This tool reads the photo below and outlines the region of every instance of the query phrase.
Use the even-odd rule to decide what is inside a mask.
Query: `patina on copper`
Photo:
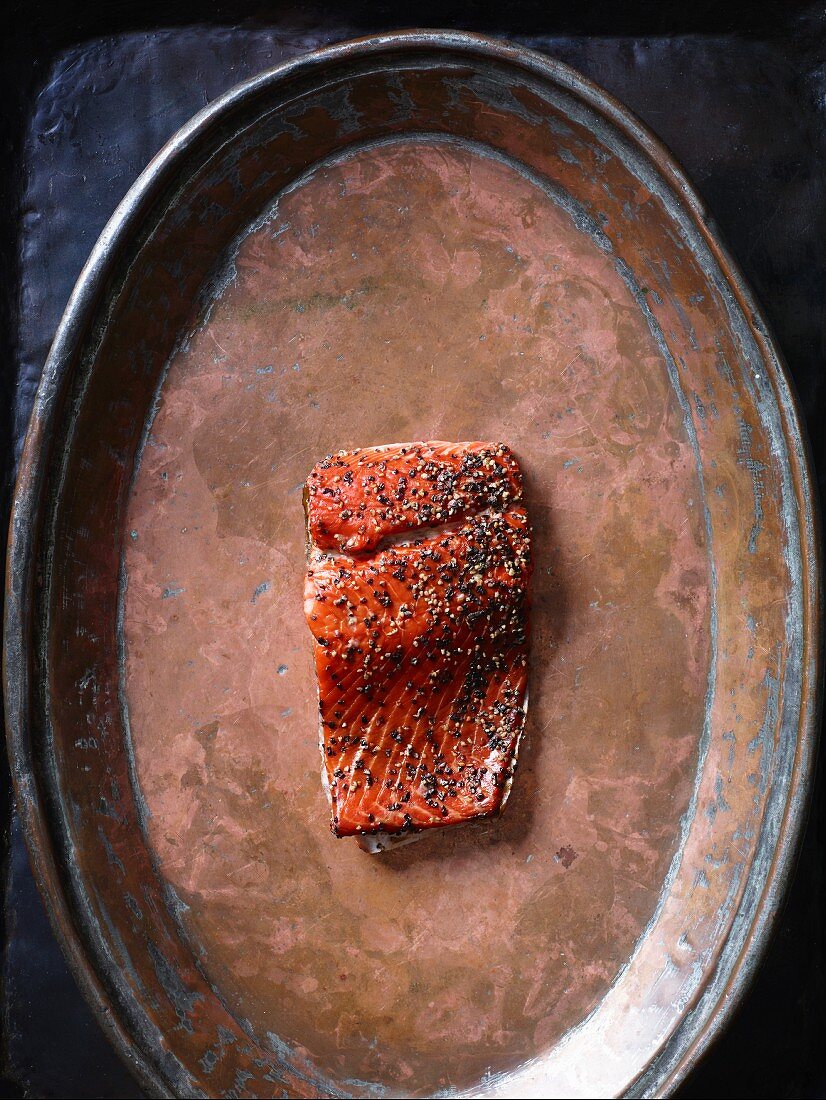
[[[809,779],[817,694],[818,584],[809,473],[790,389],[751,297],[707,225],[699,202],[665,152],[612,100],[557,62],[469,35],[410,33],[332,48],[264,75],[218,101],[175,138],[128,195],[85,269],[51,352],[28,439],[13,514],[6,649],[7,712],[15,781],[38,877],[75,970],[113,1038],[155,1094],[289,1095],[600,1095],[668,1093],[722,1023],[758,957],[789,870]],[[521,767],[506,814],[373,859],[329,836],[318,769],[310,652],[300,611],[304,556],[301,487],[312,464],[327,451],[404,438],[505,438],[521,460],[535,533],[531,709]]]

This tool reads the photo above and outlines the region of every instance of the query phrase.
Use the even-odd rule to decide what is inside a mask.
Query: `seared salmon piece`
[[[508,796],[525,719],[528,652],[528,592],[531,569],[530,534],[519,464],[505,444],[421,442],[339,452],[314,466],[304,489],[309,544],[304,609],[313,638],[319,697],[322,778],[331,804],[333,832],[338,836],[357,836],[368,850],[379,850],[426,829],[454,825],[500,812]]]

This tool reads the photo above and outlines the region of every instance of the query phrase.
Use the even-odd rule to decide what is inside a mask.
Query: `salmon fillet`
[[[367,850],[380,850],[429,828],[454,825],[500,812],[509,793],[526,712],[530,535],[519,464],[504,444],[421,442],[338,452],[314,466],[305,487],[308,546],[304,609],[313,638],[319,698],[322,777],[331,805],[333,832],[338,836],[357,836]]]

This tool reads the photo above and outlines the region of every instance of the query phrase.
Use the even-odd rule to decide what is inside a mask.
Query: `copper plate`
[[[793,858],[810,776],[817,701],[818,587],[810,476],[790,388],[756,306],[671,157],[614,100],[557,61],[473,36],[423,31],[328,48],[241,85],[192,120],[151,164],[113,218],[79,279],[44,372],[13,507],[5,681],[13,771],[35,868],[67,953],[110,1035],[153,1094],[187,1096],[594,1096],[668,1094],[721,1026],[760,955]],[[506,440],[526,472],[536,554],[530,717],[520,772],[504,818],[434,835],[378,858],[331,837],[319,776],[309,638],[301,617],[302,483],[313,462],[333,449],[420,438]]]

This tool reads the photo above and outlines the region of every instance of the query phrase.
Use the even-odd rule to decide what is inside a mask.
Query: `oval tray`
[[[672,1091],[726,1019],[759,958],[790,869],[809,785],[817,701],[818,587],[810,476],[791,390],[758,310],[689,185],[666,152],[617,102],[560,63],[472,35],[413,32],[337,46],[280,67],[233,90],[185,126],[141,176],[102,235],[72,296],[43,375],[14,500],[6,628],[6,698],[13,774],[35,870],[63,945],[106,1030],[148,1090],[156,1095],[507,1096],[655,1095]],[[312,464],[331,449],[418,438],[505,439],[526,470],[536,553],[530,716],[520,773],[505,815],[374,858],[330,836],[318,768],[309,639],[302,621],[303,534],[300,486]]]

